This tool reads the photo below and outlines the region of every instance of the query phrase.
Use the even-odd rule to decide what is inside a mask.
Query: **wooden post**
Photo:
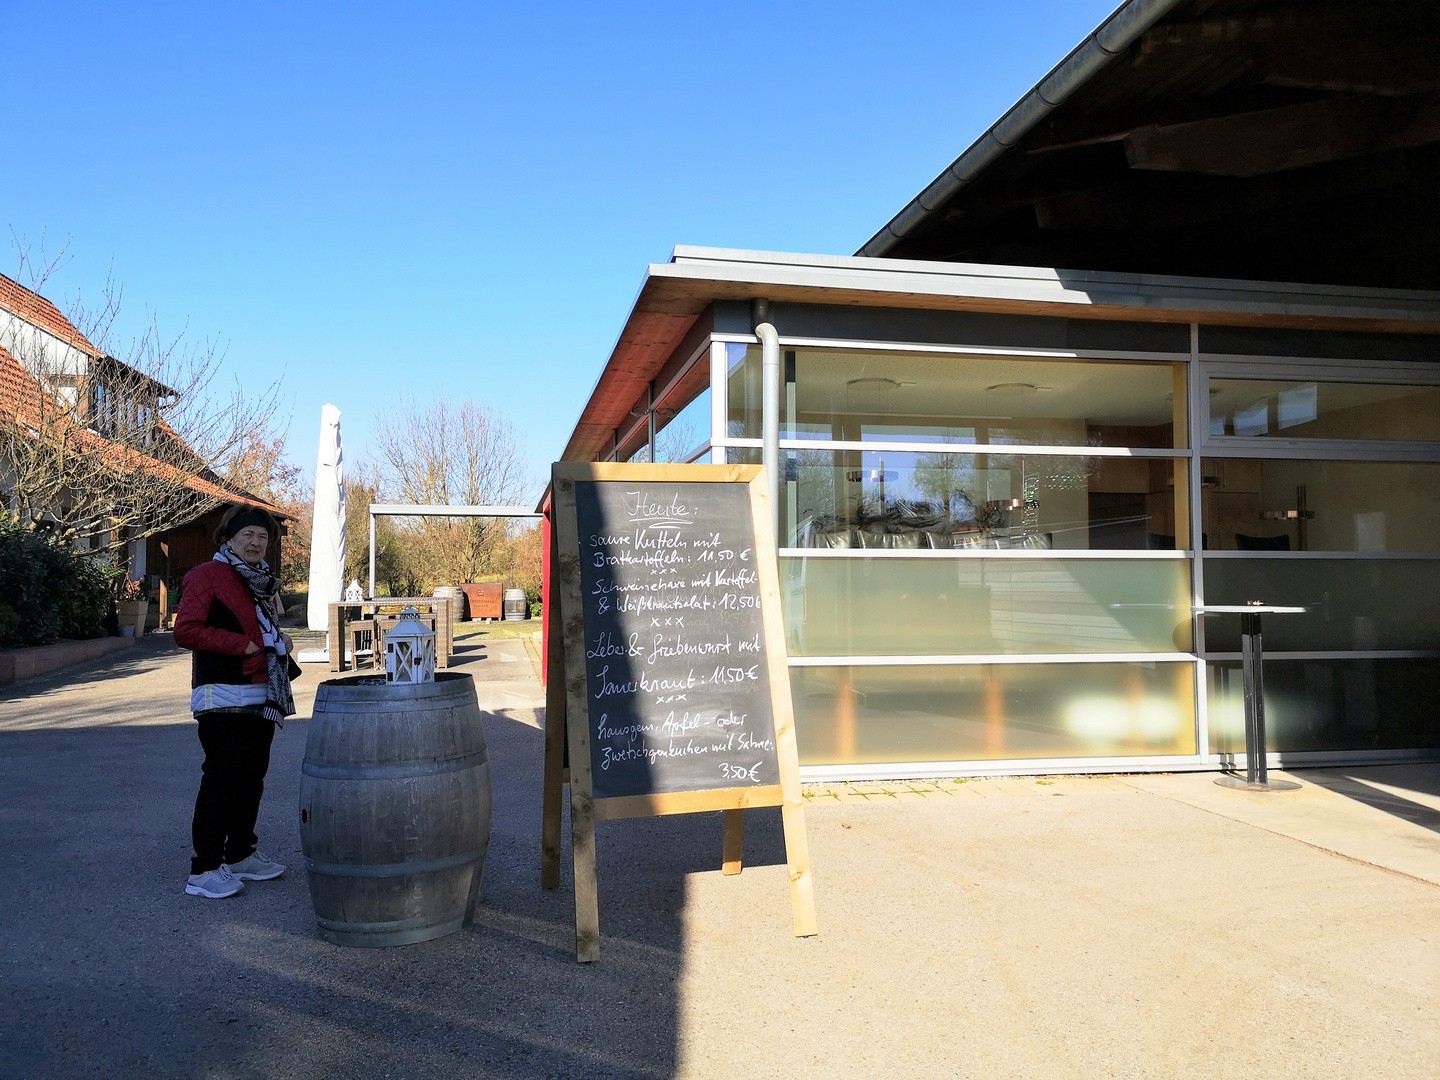
[[[723,875],[735,875],[741,873],[742,867],[743,839],[743,808],[724,810],[724,823],[722,869]]]
[[[774,529],[775,516],[768,497],[762,470],[749,484],[755,535],[755,556],[762,602],[761,606],[765,637],[772,646],[766,650],[770,681],[782,806],[782,814],[795,936],[812,936],[817,934],[813,887],[803,809],[803,795],[799,774],[798,755],[783,622]]]
[[[345,609],[342,603],[331,602],[329,606],[328,632],[329,660],[329,671],[334,672],[344,671],[345,639]]]
[[[546,650],[546,706],[544,744],[544,773],[542,786],[541,887],[547,889],[558,888],[560,877],[564,753],[566,738],[566,720],[563,634],[560,627],[561,603],[556,583],[552,577],[546,581],[547,600],[544,611]],[[558,565],[553,518],[547,539],[548,567],[553,571]]]
[[[583,643],[584,634],[574,480],[564,477],[555,486],[558,549],[557,570],[564,640],[571,646],[564,649],[564,683],[567,717],[574,717],[576,722],[566,724],[570,759],[571,827],[574,876],[577,961],[597,962],[600,952],[592,774],[588,724],[587,681]]]

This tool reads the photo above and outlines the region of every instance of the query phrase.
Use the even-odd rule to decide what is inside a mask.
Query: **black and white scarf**
[[[279,592],[279,579],[269,572],[268,564],[263,560],[256,566],[251,566],[232,551],[227,542],[221,545],[214,558],[233,567],[247,586],[261,627],[267,666],[267,688],[264,716],[278,724],[295,712],[285,645],[276,620],[275,599]]]

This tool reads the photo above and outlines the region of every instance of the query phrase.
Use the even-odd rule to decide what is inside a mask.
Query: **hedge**
[[[112,596],[111,583],[117,572],[106,565],[98,565],[91,555],[78,551],[70,542],[24,525],[0,512],[0,647],[17,647],[50,643],[61,637],[80,639],[98,636]]]

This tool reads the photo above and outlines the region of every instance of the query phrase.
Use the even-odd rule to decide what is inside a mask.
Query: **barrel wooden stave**
[[[319,687],[302,771],[301,834],[312,898],[322,937],[338,944],[369,946],[405,944],[441,936],[457,929],[470,917],[479,894],[488,842],[492,805],[490,768],[471,676],[441,672],[434,684],[382,685],[360,680],[332,680]]]

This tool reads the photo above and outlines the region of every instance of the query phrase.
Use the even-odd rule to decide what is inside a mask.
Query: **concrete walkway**
[[[747,814],[746,872],[721,877],[719,814],[602,823],[598,830],[603,961],[575,965],[568,875],[554,894],[537,888],[542,696],[521,641],[462,640],[458,666],[476,675],[495,765],[497,809],[481,915],[475,927],[437,942],[391,950],[340,950],[316,939],[302,870],[221,903],[183,896],[189,816],[201,755],[185,705],[189,662],[162,635],[105,662],[4,688],[0,722],[0,1077],[1252,1077],[1433,1077],[1440,1073],[1440,768],[1418,767],[1304,772],[1296,794],[1259,796],[1217,788],[1209,775],[988,780],[897,785],[811,785],[807,809],[821,936],[792,938],[777,811]],[[298,864],[297,782],[307,723],[294,718],[277,737],[259,831],[268,852]],[[303,717],[320,672],[301,680]]]

